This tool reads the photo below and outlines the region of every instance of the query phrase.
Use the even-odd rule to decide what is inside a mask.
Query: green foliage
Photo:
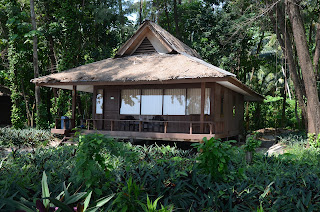
[[[107,144],[107,142],[113,142],[113,139],[105,139],[104,135],[98,134],[93,134],[83,135],[79,134],[78,139],[79,142],[78,147],[76,160],[77,174],[77,181],[81,181],[85,180],[85,184],[87,188],[92,188],[90,187],[101,185],[101,179],[104,173],[108,175],[109,171],[107,170],[113,167],[110,165],[106,166],[106,155],[105,157],[106,152],[103,152],[104,148]],[[98,188],[96,188],[96,193],[101,196],[101,190]]]
[[[231,158],[234,153],[234,149],[231,144],[232,143],[236,141],[226,141],[222,142],[222,141],[213,137],[207,141],[207,137],[203,139],[203,143],[196,144],[192,145],[195,147],[201,152],[197,159],[198,161],[199,159],[199,167],[209,174],[215,179],[225,179],[226,181],[226,174],[229,170],[228,169],[228,165]]]
[[[252,135],[248,137],[244,146],[244,150],[248,152],[254,152],[256,148],[257,148],[261,145],[261,141],[257,139],[256,140],[257,134],[253,134],[255,135]]]
[[[19,129],[9,128],[5,127],[7,128],[0,128],[0,146],[7,147],[19,146],[20,147],[24,146],[35,147],[42,146],[46,146],[51,139],[53,139],[52,135],[51,135],[50,131],[46,130],[38,130],[30,128],[31,129],[25,129],[21,130]]]
[[[158,201],[162,198],[160,197],[159,196],[156,200],[155,199],[153,203],[151,199],[150,201],[148,194],[147,196],[147,203],[146,205],[142,204],[141,205],[144,211],[145,212],[169,212],[173,211],[173,207],[167,206],[169,207],[163,207],[165,206],[161,205],[161,209],[157,210],[157,205]]]
[[[315,148],[319,148],[320,146],[320,134],[316,135],[315,133],[308,133],[308,140],[310,145]]]
[[[18,151],[0,160],[0,193],[2,197],[0,201],[0,210],[7,210],[12,211],[28,207],[34,211],[36,207],[36,200],[49,200],[51,208],[54,204],[58,207],[81,208],[87,203],[87,209],[97,206],[99,196],[104,196],[105,203],[100,209],[106,211],[172,211],[286,211],[302,211],[310,208],[316,211],[320,210],[319,198],[320,182],[319,176],[320,154],[319,148],[305,148],[306,137],[296,133],[281,136],[279,142],[287,144],[288,148],[285,154],[277,156],[269,156],[258,153],[254,155],[252,163],[248,166],[244,160],[244,153],[243,148],[235,147],[222,147],[223,142],[212,141],[211,148],[202,145],[202,152],[198,153],[192,150],[182,150],[174,147],[159,145],[141,146],[128,143],[111,141],[102,136],[90,135],[85,136],[83,141],[91,143],[96,142],[93,152],[96,152],[97,141],[102,140],[105,144],[99,151],[104,160],[105,167],[108,171],[108,176],[96,160],[92,156],[97,171],[93,174],[98,174],[100,178],[97,184],[93,183],[89,189],[82,185],[86,179],[76,180],[78,174],[76,166],[80,147],[71,146],[43,149],[38,149],[33,153],[24,154]],[[215,150],[214,145],[229,152],[229,160],[226,171],[221,174],[226,175],[226,180],[218,180],[201,167],[202,161],[198,159],[210,149]],[[44,190],[50,192],[50,199],[42,198],[42,188],[45,182],[42,171],[46,171],[47,185]],[[15,208],[8,205],[10,201],[15,203]],[[101,189],[101,194],[97,194],[96,189]],[[3,199],[9,200],[4,206]],[[241,168],[243,175],[239,174]],[[71,199],[77,200],[71,203]],[[107,168],[111,163],[112,167]],[[210,158],[209,154],[205,157]]]
[[[300,129],[302,124],[301,113],[300,108],[296,104],[295,100],[286,99],[285,120],[283,120],[282,114],[283,98],[281,97],[277,97],[267,96],[263,103],[249,103],[249,129],[253,131],[259,129],[268,127],[281,128],[281,127],[293,129]],[[300,124],[298,121],[296,115],[296,111],[299,119],[300,119]],[[259,118],[257,118],[257,114],[260,114]]]
[[[86,212],[84,211],[92,212],[97,210],[109,201],[111,200],[114,195],[111,195],[107,197],[102,198],[95,203],[93,207],[88,208],[91,198],[92,192],[77,192],[72,195],[70,195],[64,182],[63,185],[63,191],[55,198],[50,197],[50,193],[46,175],[44,171],[41,183],[42,189],[41,197],[42,201],[40,200],[35,200],[31,203],[24,201],[23,203],[10,199],[3,199],[2,201],[10,207],[17,209],[21,209],[25,211],[33,211],[36,209],[40,212],[46,212],[56,210],[53,206],[56,206],[59,210],[64,211],[71,212],[75,211],[76,212]],[[85,197],[84,201],[80,200]]]
[[[112,204],[113,204],[116,211],[121,211],[125,212],[128,211],[132,212],[137,211],[141,211],[141,205],[143,205],[141,199],[143,191],[142,192],[143,186],[144,185],[139,185],[133,180],[131,176],[130,177],[126,182],[121,188]]]

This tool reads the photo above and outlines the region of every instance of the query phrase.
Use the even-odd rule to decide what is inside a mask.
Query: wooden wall
[[[226,135],[223,137],[229,137],[237,135],[242,132],[243,125],[244,101],[244,97],[240,94],[222,86],[216,83],[206,83],[206,88],[211,88],[210,103],[210,115],[205,115],[204,121],[211,121],[215,122],[215,133]],[[192,84],[180,84],[158,85],[142,85],[120,86],[94,86],[93,111],[93,115],[94,119],[124,119],[126,115],[120,115],[121,89],[161,89],[184,88],[200,88],[202,84],[198,83]],[[162,115],[163,118],[168,121],[200,121],[200,115]],[[103,114],[95,114],[96,111],[95,106],[96,106],[95,101],[96,93],[98,89],[103,89],[104,93],[104,97]],[[184,133],[189,132],[189,124],[180,123],[168,125],[168,132]],[[110,122],[102,121],[97,121],[97,129],[101,129],[110,130]],[[135,119],[148,120],[152,119],[154,115],[133,115]],[[200,126],[193,126],[195,133],[199,132]],[[222,95],[224,98],[224,103],[220,104]],[[208,133],[209,128],[207,126],[204,133]],[[223,104],[223,114],[221,114],[221,106]],[[233,108],[235,105],[235,115],[233,115]],[[115,130],[117,130],[117,125],[115,125]]]

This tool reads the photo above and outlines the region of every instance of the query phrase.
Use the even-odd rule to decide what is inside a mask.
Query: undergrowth
[[[46,146],[51,139],[53,138],[49,130],[40,130],[31,128],[29,129],[17,129],[5,127],[6,128],[0,128],[0,147],[31,147]]]
[[[253,156],[253,161],[249,166],[245,161],[243,148],[225,146],[229,156],[221,160],[223,167],[209,161],[203,164],[203,159],[208,160],[211,151],[215,151],[215,157],[223,156],[224,154],[219,142],[215,140],[208,149],[200,145],[201,152],[195,153],[191,150],[181,150],[175,147],[154,145],[148,146],[133,145],[129,143],[118,142],[112,139],[97,135],[82,138],[85,142],[78,147],[71,147],[65,146],[56,148],[40,149],[34,153],[24,154],[15,153],[2,160],[0,167],[0,194],[2,198],[15,200],[23,204],[33,205],[36,199],[41,199],[41,181],[43,170],[47,174],[49,191],[51,196],[58,196],[61,191],[62,186],[71,183],[68,189],[69,193],[75,194],[79,192],[90,193],[92,201],[96,201],[104,197],[110,197],[102,208],[108,211],[255,211],[320,211],[320,171],[319,167],[320,151],[315,148],[305,148],[304,141],[291,142],[288,152],[278,156],[269,156],[257,153]],[[84,173],[88,168],[92,175],[84,174],[79,176],[79,163],[82,159],[92,165],[83,166]],[[85,198],[80,199],[69,206],[75,207],[84,203]],[[10,206],[0,203],[0,210],[6,210]],[[91,146],[83,156],[81,148]],[[216,152],[213,143],[220,149]],[[216,177],[217,173],[226,177]],[[205,153],[208,158],[204,157]]]

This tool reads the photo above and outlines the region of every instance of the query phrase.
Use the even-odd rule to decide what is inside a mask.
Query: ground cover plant
[[[43,146],[47,145],[50,140],[54,138],[53,137],[49,130],[42,130],[30,128],[26,129],[17,129],[6,127],[2,128],[0,128],[0,147],[14,147],[12,146],[19,147],[37,147],[42,145]]]
[[[320,151],[315,147],[306,148],[305,137],[290,134],[279,138],[279,142],[286,144],[289,152],[278,156],[269,156],[258,153],[253,155],[253,160],[251,164],[247,164],[245,160],[245,151],[243,147],[236,147],[222,141],[211,139],[207,140],[207,148],[204,143],[197,146],[202,151],[182,150],[174,146],[156,145],[144,146],[121,142],[99,135],[94,134],[79,136],[79,146],[63,146],[55,148],[39,148],[33,153],[22,154],[18,152],[1,159],[0,168],[0,211],[24,210],[28,208],[35,211],[40,202],[50,199],[49,207],[60,208],[66,207],[82,211],[84,205],[88,205],[87,209],[95,207],[100,200],[105,200],[98,210],[107,211],[258,211],[320,211],[320,171],[319,167]],[[50,196],[43,195],[44,172]],[[65,201],[66,193],[70,196],[77,197],[72,201]],[[209,157],[216,157],[216,161],[210,162]],[[85,201],[90,198],[90,207]],[[213,156],[209,154],[215,152]]]

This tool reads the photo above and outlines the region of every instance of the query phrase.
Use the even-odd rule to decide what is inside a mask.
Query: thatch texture
[[[218,77],[235,76],[235,75],[189,55],[185,54],[157,54],[146,54],[117,58],[111,58],[85,65],[62,72],[49,75],[32,80],[33,83],[39,83],[37,84],[45,83],[68,82],[103,82],[118,81],[122,82],[131,81],[162,81],[174,79],[191,79],[195,78]]]
[[[149,23],[151,27],[152,25],[151,30],[159,34],[173,49],[179,53],[185,53],[194,57],[201,59],[201,57],[196,51],[185,44],[171,34],[167,31],[158,25],[152,22],[149,22]]]

